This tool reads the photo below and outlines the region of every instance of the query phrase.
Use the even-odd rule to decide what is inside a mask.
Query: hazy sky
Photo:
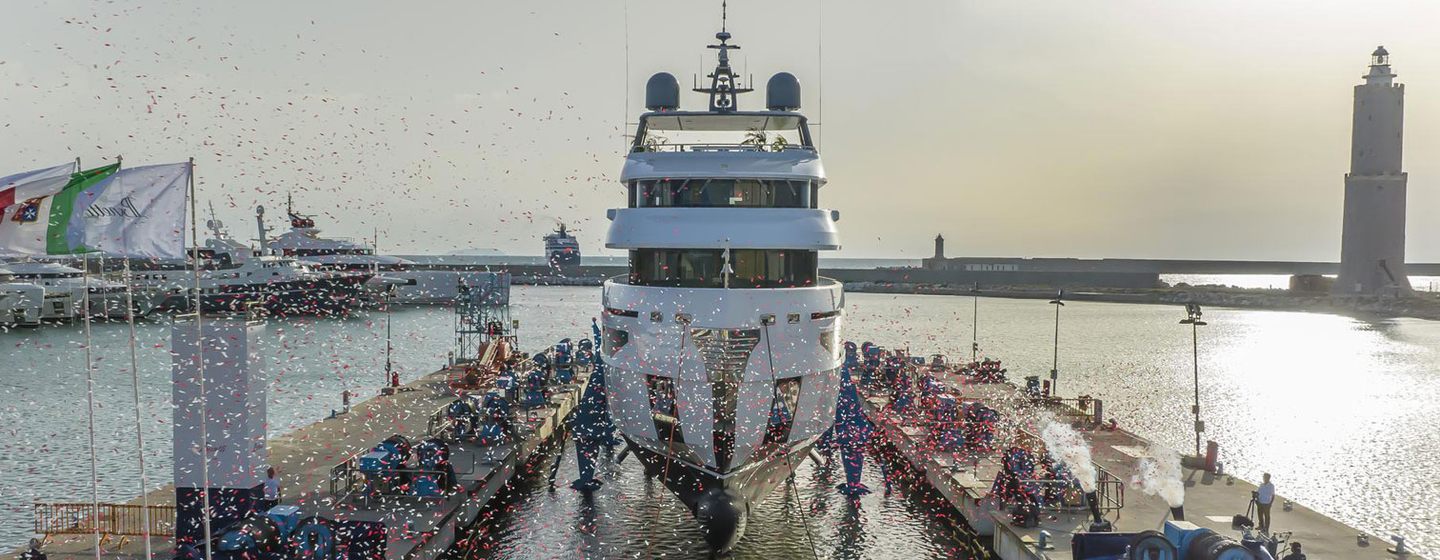
[[[934,234],[944,232],[951,255],[1338,260],[1343,176],[1348,167],[1351,97],[1375,45],[1384,43],[1407,90],[1406,167],[1410,174],[1409,261],[1440,262],[1440,229],[1429,220],[1440,200],[1440,3],[1429,1],[958,1],[840,2],[732,0],[730,27],[742,49],[737,64],[761,85],[774,71],[793,71],[805,85],[806,111],[820,126],[829,179],[821,203],[842,212],[843,257],[919,257],[929,255]],[[329,1],[109,2],[11,0],[0,27],[0,175],[79,158],[88,166],[119,154],[136,165],[196,158],[201,202],[212,200],[237,237],[254,238],[251,209],[258,203],[280,210],[287,192],[333,236],[368,236],[378,227],[382,252],[413,253],[489,247],[516,254],[539,254],[539,236],[561,218],[574,225],[588,254],[600,254],[607,207],[621,206],[622,118],[637,116],[648,74],[669,70],[688,86],[690,75],[714,64],[706,45],[718,26],[719,1],[655,0],[408,2]],[[742,108],[764,105],[759,91],[742,100]],[[704,106],[696,94],[685,105]]]

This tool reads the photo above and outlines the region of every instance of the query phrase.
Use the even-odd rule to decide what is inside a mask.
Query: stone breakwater
[[[1196,303],[1207,306],[1328,313],[1374,317],[1408,317],[1440,321],[1440,294],[1422,294],[1401,298],[1372,298],[1334,297],[1329,295],[1293,293],[1286,290],[1252,289],[1200,286],[1182,286],[1178,287],[1147,289],[1068,288],[1065,292],[1066,300],[1121,303],[1174,304]],[[1055,289],[1021,286],[988,286],[975,291],[968,285],[923,284],[872,282],[851,282],[844,285],[848,292],[892,293],[995,297],[1027,299],[1051,299],[1056,293]]]

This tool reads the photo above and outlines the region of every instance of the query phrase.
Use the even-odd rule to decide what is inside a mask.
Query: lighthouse
[[[1401,169],[1403,129],[1404,85],[1395,83],[1387,50],[1382,45],[1372,53],[1370,66],[1362,84],[1355,86],[1350,171],[1345,177],[1343,223],[1340,272],[1334,287],[1335,295],[1354,296],[1403,295],[1412,291],[1405,270],[1405,228],[1407,176]]]

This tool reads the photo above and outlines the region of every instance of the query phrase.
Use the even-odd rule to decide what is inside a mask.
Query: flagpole
[[[90,302],[89,291],[90,293],[89,252],[83,254],[83,281],[82,312],[84,324],[86,376],[87,380],[87,396],[88,428],[90,455],[90,469],[92,488],[92,512],[90,521],[93,527],[94,547],[94,559],[101,560],[100,548],[101,540],[99,522],[98,475],[94,414],[94,377],[91,345],[92,341],[91,324],[89,308]]]
[[[212,560],[211,542],[212,536],[208,467],[208,437],[207,430],[208,418],[205,391],[201,286],[200,275],[198,231],[198,217],[195,193],[194,157],[189,160],[189,169],[188,186],[190,201],[192,248],[191,254],[193,278],[195,324],[196,328],[196,351],[198,366],[198,385],[200,405],[201,472],[202,478],[202,520],[204,531],[204,560]]]
[[[140,479],[140,494],[142,502],[141,516],[143,525],[142,532],[144,540],[145,558],[149,560],[153,558],[151,542],[151,523],[148,499],[148,480],[144,455],[144,445],[140,389],[140,382],[136,344],[137,336],[135,321],[135,307],[133,295],[133,276],[131,270],[130,255],[126,254],[122,256],[125,291],[126,316],[129,329],[129,348],[132,376],[132,384],[135,407],[135,423],[137,443],[137,455]],[[122,245],[129,248],[128,238]],[[121,157],[117,156],[117,164],[121,162]]]

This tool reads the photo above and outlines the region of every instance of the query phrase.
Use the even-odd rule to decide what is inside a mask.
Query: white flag
[[[68,185],[77,169],[73,162],[54,167],[22,173],[0,178],[0,256],[46,255],[46,235],[51,198]]]
[[[78,194],[66,233],[66,241],[77,251],[99,251],[109,255],[146,258],[181,258],[185,256],[183,231],[186,214],[187,187],[192,166],[187,162],[124,169]]]
[[[66,185],[73,173],[77,171],[75,163],[72,162],[44,169],[20,173],[0,178],[0,208],[5,208],[32,198],[53,195]]]

